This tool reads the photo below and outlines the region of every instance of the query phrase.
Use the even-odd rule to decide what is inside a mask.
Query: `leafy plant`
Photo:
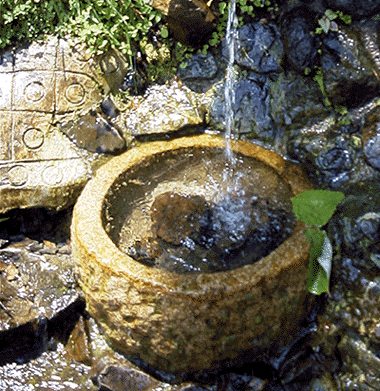
[[[236,0],[236,11],[238,19],[239,25],[240,27],[243,23],[245,17],[254,18],[255,16],[255,11],[264,9],[265,6],[268,13],[277,12],[279,8],[276,2],[271,1],[267,0]],[[208,43],[209,46],[216,46],[220,43],[224,36],[226,29],[228,14],[231,5],[230,1],[224,0],[219,2],[218,7],[219,14],[218,21],[216,29]]]
[[[333,21],[338,18],[347,24],[350,24],[352,20],[350,15],[346,15],[341,11],[337,11],[335,12],[329,9],[328,8],[325,12],[323,17],[318,20],[318,25],[319,23],[320,27],[317,27],[315,33],[320,34],[323,32],[327,34],[330,30],[333,31],[338,31],[338,26],[336,22]]]
[[[143,0],[43,0],[27,0],[22,2],[18,0],[2,0],[0,4],[0,23],[2,27],[0,33],[0,49],[23,40],[32,40],[41,38],[46,34],[57,34],[62,36],[69,33],[80,37],[86,42],[92,52],[101,53],[112,47],[116,48],[125,54],[131,56],[133,52],[133,41],[138,42],[141,35],[146,34],[152,25],[160,21],[162,15],[152,8],[147,1]]]
[[[323,72],[321,67],[317,67],[316,70],[316,72],[313,78],[314,81],[316,81],[324,97],[324,105],[327,107],[331,106],[331,103],[326,94],[324,86],[323,76]]]
[[[307,287],[310,292],[317,295],[326,292],[329,294],[329,282],[331,273],[332,259],[333,252],[331,243],[325,231],[319,228],[323,226],[329,221],[339,204],[345,196],[342,192],[337,191],[319,190],[306,191],[291,199],[295,215],[301,221],[314,227],[305,230],[305,235],[310,245],[309,266],[307,281]]]

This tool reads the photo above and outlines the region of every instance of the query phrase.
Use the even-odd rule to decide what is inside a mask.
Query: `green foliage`
[[[112,47],[117,48],[125,54],[132,55],[133,49],[133,41],[139,42],[140,35],[146,34],[152,25],[161,19],[161,14],[153,9],[145,0],[26,0],[22,2],[18,0],[2,0],[0,4],[0,24],[2,28],[0,32],[0,49],[22,40],[32,40],[41,38],[46,34],[53,34],[64,35],[68,33],[81,37],[88,45],[92,52],[101,53]]]
[[[338,18],[346,24],[350,24],[352,20],[350,15],[346,15],[341,11],[337,11],[335,12],[329,9],[328,8],[325,12],[323,17],[318,20],[318,25],[319,23],[320,27],[317,27],[315,33],[320,34],[323,32],[327,34],[330,30],[333,31],[337,31],[338,29],[338,25],[334,22],[332,22]]]
[[[324,230],[308,229],[305,231],[305,235],[310,245],[309,267],[307,281],[307,287],[310,292],[317,295],[325,292],[329,293],[329,282],[331,273],[332,259],[332,245]]]
[[[10,219],[7,217],[5,218],[0,218],[0,223],[6,221]]]
[[[309,190],[311,191],[306,191],[300,194],[296,197],[292,198],[292,203],[294,212],[297,218],[307,224],[318,227],[325,225],[332,216],[337,206],[344,198],[344,194],[338,191],[318,190]]]
[[[323,79],[323,72],[321,67],[316,67],[316,72],[313,78],[314,81],[316,81],[324,97],[324,105],[327,107],[331,106],[331,103],[328,98],[325,91]]]
[[[276,2],[274,3],[268,0],[236,0],[236,12],[238,17],[238,21],[240,26],[242,25],[245,17],[255,18],[255,10],[262,10],[266,7],[267,12],[278,12],[278,6]],[[209,46],[218,46],[222,39],[223,39],[226,28],[230,4],[230,0],[223,0],[218,3],[219,13],[218,23],[217,25],[216,32],[213,33],[211,38],[208,43]]]
[[[332,254],[332,245],[324,230],[313,228],[305,230],[305,235],[310,245],[309,268],[307,283],[307,287],[310,292],[318,295],[324,292],[329,293],[329,281],[331,272]],[[345,195],[341,192],[324,190],[312,190],[306,191],[291,199],[295,215],[301,221],[309,225],[316,227],[320,227],[326,224],[332,216],[340,202],[344,199]]]

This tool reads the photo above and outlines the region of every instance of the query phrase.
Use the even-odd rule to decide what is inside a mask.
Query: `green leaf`
[[[324,18],[318,20],[318,22],[321,27],[325,33],[328,33],[330,26],[330,22],[329,18],[325,17],[322,17]]]
[[[293,206],[293,210],[297,218],[304,223],[315,226],[322,226],[326,224],[332,216],[337,206],[344,198],[344,194],[338,191],[320,190],[310,190],[304,192],[293,198],[291,200]]]
[[[5,218],[0,218],[0,223],[4,221],[6,221],[10,218],[7,217]]]
[[[338,11],[339,18],[346,24],[351,24],[352,20],[351,16],[349,15],[345,15],[342,11]]]
[[[338,15],[337,14],[337,13],[329,9],[328,8],[325,12],[325,16],[330,20],[332,20],[336,19]]]
[[[329,282],[331,273],[332,259],[332,246],[330,241],[327,236],[325,231],[313,229],[305,229],[305,235],[310,245],[309,267],[307,281],[307,287],[310,292],[317,295],[326,292],[329,294]]]
[[[166,26],[163,26],[161,30],[161,37],[165,39],[166,38],[167,38],[169,34],[168,30]]]

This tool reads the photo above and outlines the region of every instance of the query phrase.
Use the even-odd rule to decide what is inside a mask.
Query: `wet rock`
[[[282,73],[277,77],[269,79],[268,83],[270,98],[270,114],[278,128],[283,130],[310,126],[330,115],[330,110],[323,105],[323,96],[317,84],[310,78],[303,77],[295,72],[288,72]]]
[[[99,115],[94,112],[86,114],[76,120],[70,121],[60,126],[60,130],[69,137],[71,141],[79,147],[84,148],[90,152],[103,153],[110,153],[121,152],[126,146],[126,142],[115,127]]]
[[[92,373],[91,377],[94,384],[97,385],[99,390],[110,391],[122,391],[126,390],[137,391],[150,391],[159,385],[159,382],[143,372],[135,368],[124,360],[123,361],[110,358],[111,357],[103,357],[96,363],[92,369]]]
[[[47,240],[40,243],[36,240],[24,239],[23,241],[10,244],[0,251],[0,258],[4,267],[0,271],[1,290],[3,295],[1,301],[5,310],[0,310],[1,330],[8,330],[14,327],[37,319],[41,316],[45,318],[50,318],[68,306],[78,295],[72,267],[70,254],[57,254],[56,244]],[[57,237],[63,234],[59,233]]]
[[[19,295],[16,288],[13,283],[8,281],[4,274],[7,275],[7,269],[5,272],[0,274],[0,313],[1,330],[5,330],[37,319],[39,314],[38,310],[28,298]]]
[[[166,134],[188,126],[202,125],[205,121],[206,107],[211,98],[209,97],[202,97],[195,93],[178,81],[174,80],[168,85],[156,85],[148,88],[144,97],[130,97],[129,104],[130,109],[126,109],[120,116],[125,123],[126,131],[135,136]]]
[[[223,70],[224,68],[220,62],[215,57],[210,51],[205,54],[197,52],[187,62],[184,67],[179,67],[178,75],[185,85],[191,89],[192,91],[204,93],[209,89],[218,81],[222,79],[224,75]]]
[[[252,24],[246,24],[237,30],[237,37],[235,42],[236,48],[236,61],[241,67],[246,68],[255,72],[261,73],[280,72],[281,70],[281,63],[283,55],[283,47],[278,27],[276,25],[272,24],[250,23]]]
[[[363,267],[366,262],[366,268],[371,270],[375,265],[370,260],[377,257],[380,251],[377,244],[380,239],[379,233],[380,221],[380,215],[378,212],[380,209],[380,200],[379,193],[380,189],[377,180],[366,180],[353,186],[347,190],[346,198],[340,206],[338,218],[330,223],[338,230],[335,236],[342,250],[346,255],[351,256],[355,254],[361,257],[365,257],[363,260]]]
[[[24,364],[14,362],[12,363],[0,366],[0,388],[4,390],[12,389],[17,390],[30,390],[32,384],[37,389],[42,391],[69,390],[96,391],[97,389],[92,383],[89,376],[90,368],[65,357],[65,353],[63,345],[59,344],[55,350],[42,353],[42,355]]]
[[[343,358],[341,365],[336,368],[334,377],[338,379],[341,389],[356,390],[377,389],[379,384],[378,365],[379,346],[376,332],[379,326],[379,308],[377,304],[380,298],[380,289],[378,273],[378,267],[371,261],[369,251],[377,247],[377,231],[376,227],[377,219],[372,219],[379,209],[379,186],[377,180],[359,182],[346,190],[346,197],[331,220],[328,225],[328,232],[337,251],[334,257],[334,264],[331,282],[331,297],[328,302],[324,313],[319,315],[319,323],[318,332],[321,338],[319,348],[328,359],[334,361],[339,357]],[[376,224],[367,224],[369,219]]]
[[[233,105],[234,117],[232,128],[234,133],[244,134],[250,137],[265,141],[270,140],[275,138],[276,130],[271,117],[270,110],[270,100],[267,80],[265,76],[259,75],[252,72],[248,72],[247,77],[243,77],[234,84],[235,94],[235,101]],[[225,100],[223,92],[224,86],[219,86],[217,97],[212,103],[210,110],[210,125],[218,129],[224,130],[225,126],[225,113],[224,104]]]
[[[252,377],[247,385],[245,389],[248,391],[265,391],[268,381],[264,379],[261,379],[257,377]]]
[[[36,318],[17,327],[15,327],[9,330],[0,332],[0,341],[1,345],[0,354],[0,365],[2,365],[13,362],[23,363],[40,356],[48,347],[47,320],[46,318],[39,318],[41,319]]]
[[[205,388],[199,385],[193,384],[184,384],[186,385],[181,385],[178,391],[207,391],[207,388]]]
[[[270,206],[270,203],[255,196],[249,197],[230,195],[224,197],[214,205],[208,205],[204,198],[199,196],[184,196],[176,193],[166,192],[156,197],[151,207],[152,227],[153,238],[144,238],[138,241],[127,251],[130,256],[139,261],[152,266],[179,273],[212,272],[232,269],[255,262],[266,256],[283,242],[292,232],[294,225],[294,219],[286,212]]]
[[[363,150],[366,160],[370,166],[380,171],[380,130],[379,126],[380,116],[380,109],[376,108],[371,114],[367,116],[362,133]]]
[[[312,380],[310,386],[310,391],[338,391],[338,390],[330,376],[327,374],[323,375],[325,376],[315,379]]]
[[[353,18],[356,19],[362,18],[366,16],[370,16],[375,14],[380,11],[380,4],[375,0],[326,0],[326,3],[329,8],[334,9],[340,10],[349,15]]]
[[[351,170],[359,168],[353,164],[357,159],[357,152],[350,142],[350,138],[342,135],[333,135],[333,130],[324,134],[322,132],[317,136],[311,132],[295,138],[288,143],[288,152],[291,157],[301,162],[304,166],[311,178],[315,180],[320,185],[327,185],[334,188],[338,188],[351,179]]]
[[[1,147],[0,156],[0,214],[12,209],[39,206],[61,209],[73,204],[78,194],[92,172],[93,166],[98,158],[79,148],[59,130],[58,124],[74,120],[95,108],[99,107],[104,95],[114,90],[124,72],[125,61],[121,55],[115,52],[111,52],[97,58],[90,55],[86,48],[72,41],[49,37],[42,43],[32,43],[26,46],[20,46],[1,52],[0,77],[1,84],[0,105],[2,116],[0,132]],[[88,143],[103,141],[97,132],[93,132],[81,141],[81,147],[86,148]],[[82,124],[89,129],[85,123],[79,123],[71,129],[70,137],[74,139]],[[121,148],[120,135],[117,135],[118,144],[111,149]],[[107,132],[108,138],[116,137],[114,133]],[[104,125],[101,132],[105,133]],[[106,146],[103,151],[109,150]]]
[[[203,0],[177,0],[173,1],[163,0],[153,0],[151,3],[153,7],[160,11],[167,16],[168,24],[175,38],[179,41],[186,45],[191,45],[197,47],[201,46],[205,41],[210,33],[215,27],[215,17],[213,13]]]
[[[338,346],[339,351],[343,358],[345,357],[344,369],[350,374],[342,377],[346,380],[350,379],[353,383],[349,389],[358,389],[363,390],[378,389],[380,386],[380,375],[378,369],[380,365],[380,359],[358,335],[349,334],[344,336]]]
[[[281,243],[289,236],[293,228],[293,223],[291,217],[286,216],[285,211],[277,210],[264,200],[258,200],[256,196],[251,199],[244,197],[226,196],[213,207],[210,228],[210,232],[206,232],[206,245],[211,246],[215,246],[217,252],[220,257],[227,257],[230,268],[234,263],[233,259],[228,259],[235,251],[244,245],[244,250],[238,254],[238,258],[240,259],[239,266],[253,262],[258,260],[265,256]]]
[[[182,80],[186,80],[187,81],[195,79],[213,79],[216,75],[218,71],[218,65],[212,53],[208,52],[205,54],[197,52],[191,58],[187,63],[185,67],[179,69],[178,73]]]
[[[151,207],[152,227],[153,233],[170,244],[179,245],[189,238],[197,239],[197,236],[201,235],[208,224],[209,214],[208,204],[204,198],[200,196],[187,196],[170,192],[160,194],[156,197]]]
[[[323,52],[321,58],[321,64],[323,72],[323,80],[326,94],[333,105],[344,105],[352,107],[370,99],[378,93],[379,89],[379,74],[378,65],[379,61],[378,30],[378,23],[375,21],[365,21],[367,22],[357,23],[350,26],[341,26],[336,34],[331,32],[322,39],[323,45]]]
[[[310,33],[315,27],[315,19],[311,10],[307,7],[300,7],[291,10],[291,11],[283,16],[281,23],[281,33],[283,38],[284,48],[288,62],[292,68],[302,73],[306,68],[312,69],[316,63],[318,44],[317,38]]]

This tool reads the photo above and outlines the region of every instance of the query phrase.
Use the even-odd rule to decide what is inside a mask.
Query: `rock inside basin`
[[[74,209],[72,228],[73,251],[80,283],[85,293],[89,313],[99,321],[112,346],[132,358],[143,360],[153,368],[173,373],[215,370],[240,360],[247,351],[257,359],[266,354],[277,352],[294,338],[311,304],[306,288],[308,257],[308,244],[303,234],[304,224],[292,221],[290,230],[268,254],[247,264],[236,264],[230,269],[195,269],[188,271],[140,261],[127,254],[131,244],[154,233],[160,239],[172,241],[171,245],[178,246],[188,239],[199,240],[184,219],[184,231],[165,229],[162,234],[157,226],[157,214],[152,218],[151,209],[156,199],[168,206],[167,193],[178,202],[183,196],[197,218],[193,225],[201,229],[209,207],[214,209],[211,219],[220,235],[215,235],[213,245],[220,252],[211,262],[216,262],[226,248],[244,252],[248,238],[256,227],[254,221],[267,222],[265,213],[270,221],[274,210],[281,211],[287,216],[291,214],[290,198],[312,187],[298,166],[259,146],[243,141],[233,142],[237,165],[232,169],[223,154],[224,140],[209,134],[167,141],[143,144],[113,159],[100,168],[84,189]],[[217,223],[218,210],[226,200],[225,193],[236,195],[238,200],[249,200],[250,208],[243,202],[241,211],[250,222],[242,231],[246,237],[233,242],[223,219]],[[261,208],[254,211],[259,203]]]

